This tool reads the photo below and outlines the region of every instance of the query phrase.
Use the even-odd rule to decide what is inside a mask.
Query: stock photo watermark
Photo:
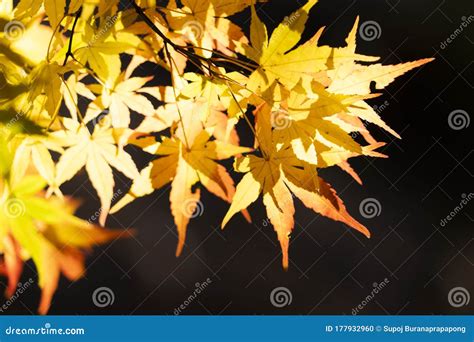
[[[192,294],[188,296],[186,300],[176,308],[175,308],[173,313],[176,316],[180,315],[183,311],[187,309],[187,307],[197,299],[206,289],[212,282],[212,279],[208,278],[204,281],[204,282],[195,284],[195,288]]]
[[[378,115],[380,115],[386,110],[387,110],[390,105],[390,102],[387,100],[382,103],[383,104],[377,105],[373,105],[372,108]],[[360,134],[360,132],[359,131],[355,131],[351,133],[351,137],[354,139],[358,137]],[[369,125],[369,122],[362,120],[361,120],[365,128],[367,129]]]
[[[193,40],[199,40],[203,37],[204,33],[204,26],[198,21],[196,21],[192,20],[194,21],[189,21],[184,24],[182,30],[184,38],[185,38],[192,41]]]
[[[289,116],[287,111],[281,109],[274,111],[271,113],[270,120],[272,127],[277,130],[283,130],[288,128],[291,126],[292,122],[291,118]]]
[[[295,12],[290,16],[286,16],[283,21],[283,25],[290,26],[291,26],[300,18],[300,14],[299,12]]]
[[[18,218],[26,214],[26,208],[24,203],[22,200],[15,198],[11,198],[6,200],[3,204],[3,211],[6,217],[13,219]]]
[[[115,295],[112,289],[111,289],[107,287],[99,287],[93,292],[92,296],[92,300],[95,306],[100,308],[104,308],[113,305],[115,301]]]
[[[32,335],[85,335],[85,329],[81,328],[55,328],[49,323],[45,323],[44,326],[37,328],[30,328],[32,327],[25,328],[21,328],[9,326],[9,327],[5,329],[5,335],[23,335],[27,336]]]
[[[13,20],[4,25],[4,33],[6,38],[11,41],[16,41],[22,38],[24,34],[26,29],[24,24],[22,22],[15,20]]]
[[[440,220],[440,225],[441,227],[445,227],[452,220],[465,208],[474,197],[474,193],[471,193],[467,194],[463,194],[461,195],[462,199],[456,207],[454,207],[452,211],[445,217]]]
[[[99,218],[100,217],[103,210],[104,209],[100,208],[91,216],[90,216],[88,220],[87,220],[89,224],[94,224]],[[112,197],[112,201],[113,203],[116,199],[122,195],[122,190],[120,189],[115,192],[114,193]]]
[[[441,41],[440,47],[443,51],[445,49],[452,43],[460,36],[461,36],[468,27],[474,20],[474,16],[470,15],[469,17],[463,16],[461,19],[462,21],[458,28],[450,34],[450,36],[442,42]]]
[[[293,298],[292,292],[287,288],[285,287],[278,287],[274,289],[273,289],[271,293],[270,294],[270,301],[273,306],[277,308],[282,308],[291,305]]]
[[[17,288],[16,290],[11,297],[7,299],[5,303],[4,302],[2,306],[0,306],[0,313],[4,312],[19,299],[24,292],[29,289],[34,282],[32,278],[25,282],[26,283],[21,283],[21,282],[17,284]]]
[[[456,287],[452,289],[451,289],[448,294],[448,301],[451,306],[455,308],[459,308],[465,306],[467,306],[470,302],[470,294],[468,290],[466,288],[462,287]]]
[[[371,292],[355,307],[352,310],[352,315],[357,315],[383,290],[390,282],[388,278],[385,278],[382,282],[378,283],[373,283],[373,288]]]
[[[367,219],[372,219],[381,215],[382,209],[381,203],[378,200],[374,198],[366,198],[360,203],[359,207],[359,211],[362,216]]]
[[[381,25],[377,22],[372,20],[370,21],[366,21],[361,24],[359,28],[359,36],[364,40],[368,42],[374,41],[381,38],[382,32]]]
[[[470,116],[468,112],[464,110],[460,109],[458,109],[451,112],[448,117],[448,124],[450,128],[457,131],[462,130],[469,127],[470,123]]]
[[[188,218],[196,218],[203,215],[204,211],[204,205],[200,200],[194,199],[188,199],[183,202],[181,208],[182,213]]]
[[[92,46],[109,32],[110,30],[115,24],[119,16],[115,15],[113,16],[109,16],[105,18],[105,22],[101,29],[96,33],[88,43],[88,46]]]

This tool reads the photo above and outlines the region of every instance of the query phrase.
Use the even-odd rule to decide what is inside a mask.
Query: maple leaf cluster
[[[3,255],[0,271],[9,278],[6,296],[11,296],[21,275],[24,260],[33,259],[43,293],[39,308],[40,313],[47,313],[61,273],[73,281],[84,273],[84,251],[121,236],[120,232],[104,229],[107,217],[137,199],[171,183],[170,206],[179,236],[176,255],[182,252],[190,219],[201,204],[201,190],[206,190],[229,204],[228,212],[222,216],[222,228],[238,213],[250,222],[249,206],[261,197],[282,249],[282,266],[287,269],[290,236],[294,227],[295,199],[319,214],[344,223],[369,237],[370,231],[349,214],[335,190],[317,174],[320,169],[336,165],[361,182],[347,160],[359,156],[386,157],[376,150],[383,146],[368,132],[367,123],[376,125],[399,138],[366,101],[379,95],[370,89],[381,90],[407,71],[427,63],[430,59],[395,65],[381,65],[376,57],[356,53],[357,20],[343,47],[334,48],[320,44],[323,28],[307,41],[301,42],[310,11],[318,1],[312,0],[290,15],[270,33],[256,11],[258,0],[169,0],[165,6],[154,0],[129,1],[125,6],[117,0],[108,1],[22,0],[14,7],[12,0],[4,0],[0,7],[0,108],[0,205],[0,251]],[[84,169],[101,202],[99,226],[73,216],[78,203],[62,194],[62,186]],[[129,192],[112,206],[115,195],[114,169],[132,182]],[[150,164],[140,170],[125,147],[132,145],[152,156]],[[249,32],[232,21],[230,16],[246,10],[251,18]],[[238,127],[254,135],[253,146],[241,146]],[[157,68],[167,74],[167,80],[139,74]],[[233,159],[233,167],[230,171],[221,161]],[[237,186],[232,178],[241,173]]]

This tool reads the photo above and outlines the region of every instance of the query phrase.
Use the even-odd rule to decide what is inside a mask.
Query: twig
[[[67,50],[63,64],[63,66],[65,66],[67,62],[69,57],[73,57],[72,48],[74,33],[77,23],[81,13],[80,9],[76,14],[75,17],[71,31],[71,35],[69,39],[69,41],[68,50]]]
[[[184,46],[176,44],[167,37],[153,22],[146,14],[141,7],[136,4],[135,0],[130,0],[131,4],[135,10],[135,11],[142,19],[157,35],[163,39],[164,44],[172,47],[176,51],[190,60],[193,64],[198,65],[201,61],[203,68],[207,69],[212,76],[214,73],[212,69],[212,66],[218,67],[218,62],[230,63],[242,67],[242,62],[235,58],[232,58],[218,54],[224,57],[222,57],[217,59],[204,57],[194,52],[189,51],[189,49],[199,49],[199,47],[191,46]],[[252,72],[254,69],[246,66],[245,70]]]

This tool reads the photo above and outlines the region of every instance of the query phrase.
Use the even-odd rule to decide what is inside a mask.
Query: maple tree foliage
[[[281,246],[283,268],[289,267],[288,249],[294,224],[295,199],[317,213],[343,223],[369,237],[369,230],[351,216],[333,188],[318,175],[319,169],[337,166],[362,182],[348,160],[359,156],[386,157],[376,150],[383,146],[368,132],[367,123],[376,125],[399,138],[366,101],[380,95],[370,89],[381,90],[403,74],[430,61],[426,59],[395,65],[380,65],[378,57],[362,55],[356,51],[357,20],[343,47],[334,48],[320,43],[323,27],[308,41],[302,41],[309,14],[318,0],[310,0],[270,32],[257,13],[258,0],[184,0],[178,1],[132,0],[124,5],[118,1],[52,0],[21,0],[14,6],[13,0],[3,0],[0,6],[0,205],[0,251],[3,255],[0,271],[9,278],[6,296],[12,296],[21,275],[24,261],[32,259],[37,269],[42,296],[38,312],[47,313],[61,273],[73,281],[84,273],[84,252],[94,246],[122,236],[120,231],[104,229],[107,217],[137,199],[171,183],[170,206],[179,236],[176,254],[180,254],[184,246],[188,224],[200,202],[201,190],[205,189],[229,204],[228,212],[222,215],[222,228],[238,213],[250,222],[248,207],[261,198]],[[84,169],[101,203],[99,226],[74,216],[78,202],[62,194],[61,187]],[[131,189],[114,205],[114,170],[132,181]],[[132,145],[152,156],[149,165],[140,170],[124,147]],[[170,76],[168,81],[136,75],[145,63],[151,63]],[[252,146],[241,146],[237,127],[238,122],[255,138]],[[230,16],[246,10],[251,18],[248,30],[232,21]],[[221,161],[234,160],[232,169],[227,169]],[[132,112],[140,116],[139,120],[132,120]]]

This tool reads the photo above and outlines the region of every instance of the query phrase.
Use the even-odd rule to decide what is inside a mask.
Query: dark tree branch
[[[135,0],[130,0],[131,4],[140,18],[161,38],[162,38],[165,45],[165,51],[170,46],[176,51],[184,56],[190,60],[193,64],[198,66],[200,62],[202,66],[208,71],[210,75],[219,76],[219,72],[215,71],[212,67],[218,67],[220,62],[233,64],[242,67],[242,63],[238,62],[235,58],[231,58],[227,56],[223,55],[217,59],[204,57],[190,50],[198,47],[193,46],[183,46],[176,44],[167,37],[153,22],[146,14],[141,7],[136,4]],[[171,57],[168,50],[168,58],[172,58]],[[247,70],[254,71],[250,68],[247,68]],[[257,66],[252,66],[256,69]]]
[[[63,66],[65,66],[67,62],[69,57],[74,57],[72,52],[72,48],[74,33],[77,23],[81,13],[81,10],[80,10],[76,13],[71,31],[71,35],[69,39],[69,41],[68,50],[67,50],[63,64]]]

